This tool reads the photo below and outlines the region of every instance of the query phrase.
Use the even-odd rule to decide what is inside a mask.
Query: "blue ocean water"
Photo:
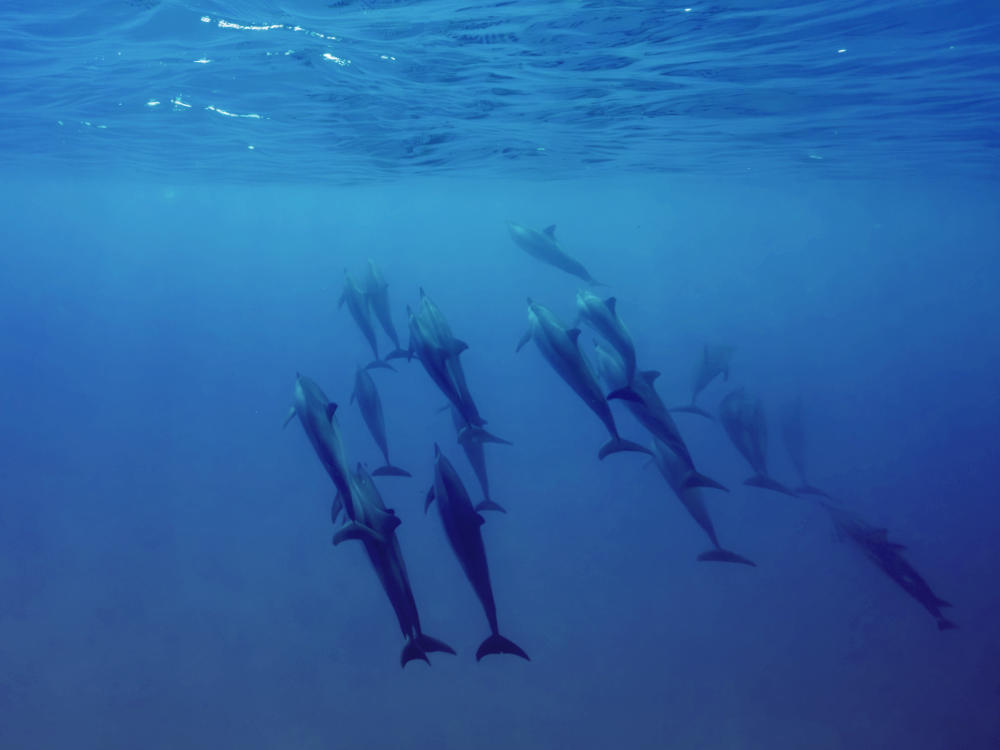
[[[1000,746],[998,450],[1000,10],[991,3],[811,2],[668,4],[656,2],[129,2],[12,2],[0,6],[0,575],[0,748],[597,748],[991,748]],[[492,497],[509,512],[486,513],[482,530],[502,633],[532,656],[474,655],[490,628],[433,508],[423,513],[438,443],[477,503],[482,495],[436,387],[416,359],[371,370],[384,406],[391,458],[414,476],[375,478],[401,523],[396,532],[425,630],[457,650],[400,668],[401,630],[360,543],[331,544],[333,486],[298,422],[282,428],[299,372],[316,380],[334,403],[348,457],[373,469],[384,462],[351,397],[356,371],[373,353],[340,300],[346,269],[360,279],[370,258],[382,267],[403,346],[423,288],[469,348],[459,358],[487,428],[513,445],[485,445]],[[702,491],[722,545],[755,561],[757,567],[696,560],[711,544],[645,455],[596,456],[608,430],[530,343],[517,354],[532,297],[573,326],[581,280],[527,255],[512,241],[506,221],[539,230],[554,224],[559,243],[604,283],[634,339],[639,369],[660,371],[655,388],[671,407],[690,402],[692,374],[706,345],[734,347],[728,379],[715,378],[697,399],[715,418],[673,414],[698,469],[730,489]],[[789,404],[801,398],[808,479],[870,525],[873,546],[905,557],[949,606],[947,631],[833,524],[819,496],[791,497],[742,484],[753,473],[720,424],[718,403],[740,386],[764,404],[769,472],[784,484],[798,484],[779,426]],[[610,408],[623,436],[648,445],[647,432],[618,400]],[[594,332],[584,324],[578,348],[592,360]],[[878,528],[906,550],[879,546]]]

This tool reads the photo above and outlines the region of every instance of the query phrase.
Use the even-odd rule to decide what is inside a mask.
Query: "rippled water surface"
[[[8,166],[140,171],[253,181],[337,181],[444,172],[565,176],[598,171],[684,171],[711,173],[810,171],[845,176],[922,173],[996,175],[1000,142],[1000,14],[994,3],[845,0],[841,2],[710,2],[685,5],[657,1],[601,2],[578,0],[484,2],[363,0],[220,3],[120,0],[73,4],[16,0],[0,6],[0,152]]]

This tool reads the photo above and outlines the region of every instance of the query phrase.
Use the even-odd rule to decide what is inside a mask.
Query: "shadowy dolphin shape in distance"
[[[435,443],[435,470],[434,483],[427,496],[425,510],[436,500],[447,538],[466,576],[483,606],[489,625],[491,633],[480,645],[476,653],[477,662],[489,654],[511,654],[530,660],[527,654],[516,644],[499,634],[496,609],[481,529],[484,519],[474,508],[466,490],[453,466]]]
[[[696,365],[693,378],[691,402],[688,406],[675,407],[670,410],[677,412],[694,413],[709,419],[713,418],[709,412],[697,406],[695,402],[698,396],[717,376],[722,375],[724,381],[728,381],[731,359],[735,348],[731,346],[717,345],[704,345],[702,355]]]
[[[768,489],[796,497],[794,492],[772,478],[768,474],[766,457],[767,447],[767,428],[761,400],[747,394],[744,388],[739,388],[726,395],[720,403],[719,410],[720,421],[733,444],[749,463],[756,474],[743,482],[747,485]]]
[[[876,565],[909,595],[923,606],[935,619],[939,630],[955,629],[957,625],[942,615],[941,609],[953,606],[935,595],[926,581],[901,554],[905,550],[905,546],[888,541],[886,529],[872,526],[856,515],[824,501],[820,501],[830,514],[839,538],[848,539],[864,552],[867,558]]]
[[[800,485],[795,488],[795,492],[799,494],[810,494],[828,498],[832,498],[827,492],[810,484],[806,477],[805,460],[805,452],[806,442],[803,423],[801,398],[796,398],[782,413],[781,428],[783,440],[786,450],[800,480]]]
[[[398,476],[411,477],[410,473],[399,467],[392,465],[389,459],[384,415],[380,397],[373,379],[366,369],[358,367],[356,372],[355,385],[351,397],[352,402],[356,399],[364,420],[372,436],[383,455],[385,460],[385,465],[376,469],[372,473],[377,476]]]
[[[388,291],[388,285],[374,260],[368,259],[368,274],[366,278],[365,291],[370,307],[379,321],[383,330],[391,341],[394,348],[384,359],[407,358],[407,352],[401,349],[397,332],[393,322]]]

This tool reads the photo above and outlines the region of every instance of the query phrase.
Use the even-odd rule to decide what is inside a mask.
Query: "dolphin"
[[[606,340],[617,352],[623,361],[625,369],[625,381],[623,387],[630,385],[635,378],[636,358],[634,343],[630,334],[618,314],[616,308],[616,297],[611,297],[604,301],[588,290],[579,290],[577,296],[578,320],[586,322]]]
[[[830,495],[823,490],[811,485],[806,478],[805,463],[805,447],[806,443],[803,425],[801,398],[797,398],[783,413],[781,424],[782,437],[786,450],[799,477],[801,485],[795,488],[795,493],[818,495],[830,499]]]
[[[485,448],[483,442],[478,440],[458,440],[462,447],[483,491],[484,500],[475,506],[476,511],[492,510],[506,513],[505,509],[490,498],[490,494],[485,455]],[[469,426],[453,404],[449,404],[448,406],[457,435],[461,436]],[[509,444],[506,440],[502,442]]]
[[[599,450],[598,457],[602,459],[613,453],[627,451],[650,453],[649,449],[620,437],[610,408],[590,366],[579,350],[578,341],[580,329],[567,329],[549,309],[528,298],[529,317],[529,328],[517,345],[518,352],[528,340],[534,340],[540,352],[562,378],[598,416],[611,435],[611,439]],[[608,398],[614,398],[617,394],[611,393]]]
[[[386,334],[395,348],[385,358],[386,360],[407,357],[407,352],[401,349],[397,332],[393,322],[388,293],[388,285],[374,260],[368,259],[368,272],[364,290],[371,308]]]
[[[666,444],[687,469],[680,482],[686,487],[702,486],[728,491],[726,487],[712,479],[701,474],[695,468],[690,453],[672,417],[656,391],[654,383],[660,372],[651,370],[637,373],[632,387],[639,400],[624,400],[626,405],[640,423],[658,440]],[[613,390],[625,387],[626,379],[626,366],[617,352],[607,349],[595,340],[597,368],[608,387]]]
[[[739,563],[755,566],[754,562],[742,556],[721,547],[716,535],[713,523],[702,498],[700,489],[685,484],[685,478],[689,471],[685,461],[664,442],[654,437],[652,445],[655,464],[680,501],[698,524],[706,533],[714,548],[699,555],[697,559],[703,561],[721,561]]]
[[[484,609],[491,632],[478,648],[476,654],[477,662],[488,654],[508,653],[529,659],[528,655],[516,644],[499,634],[496,610],[486,555],[480,528],[485,521],[474,508],[466,490],[453,466],[435,443],[435,470],[434,483],[427,496],[425,510],[436,500],[447,538],[465,574],[476,593]]]
[[[720,403],[719,410],[720,420],[731,441],[749,463],[756,474],[743,482],[747,485],[764,488],[794,496],[796,494],[769,476],[766,463],[767,437],[766,422],[761,401],[747,394],[744,388],[739,388],[726,395]]]
[[[351,403],[356,399],[364,420],[371,434],[382,453],[385,460],[385,465],[374,470],[373,474],[380,476],[385,475],[410,477],[410,473],[399,467],[393,466],[389,460],[385,424],[381,400],[372,377],[365,368],[358,367],[356,371],[355,385],[351,397]]]
[[[346,302],[350,313],[356,324],[371,347],[374,355],[374,360],[367,367],[383,367],[389,369],[395,369],[390,365],[379,358],[377,343],[368,297],[347,270],[345,268],[345,284],[344,289],[338,302],[338,306],[342,306]]]
[[[293,404],[285,421],[285,426],[297,416],[321,463],[327,472],[341,496],[344,510],[349,522],[334,537],[335,545],[347,539],[369,539],[383,544],[401,522],[393,513],[374,513],[367,517],[362,516],[359,510],[348,462],[335,415],[337,405],[329,400],[315,381],[298,373],[294,391]]]
[[[905,550],[905,546],[888,541],[886,529],[872,526],[856,515],[821,500],[821,504],[828,510],[838,535],[842,539],[847,538],[863,551],[867,557],[898,585],[925,608],[935,619],[939,630],[955,629],[957,625],[943,616],[941,609],[952,605],[935,595],[926,581],[901,554]]]
[[[363,539],[365,550],[395,613],[406,642],[402,652],[400,661],[403,668],[410,661],[418,659],[428,662],[427,652],[456,653],[450,646],[422,632],[416,604],[398,539],[394,534],[386,543],[379,543],[369,539]],[[385,505],[370,475],[359,463],[353,475],[359,507],[363,515],[393,513]]]
[[[606,286],[592,277],[583,264],[566,253],[561,247],[555,236],[555,225],[551,225],[541,232],[511,222],[507,222],[508,229],[515,244],[531,256],[541,261],[580,278],[593,286]]]
[[[731,346],[717,345],[705,345],[694,372],[691,401],[690,405],[672,408],[672,411],[694,413],[712,420],[712,415],[695,404],[696,398],[718,375],[722,375],[724,381],[728,381],[729,375],[730,361],[735,348]]]
[[[483,429],[486,420],[482,418],[467,386],[464,373],[458,360],[458,355],[465,345],[452,337],[442,316],[438,319],[431,310],[435,309],[427,297],[423,295],[420,312],[416,313],[408,306],[407,311],[410,337],[409,350],[417,357],[432,380],[460,413],[469,426],[459,435],[460,441],[470,440],[506,442]]]

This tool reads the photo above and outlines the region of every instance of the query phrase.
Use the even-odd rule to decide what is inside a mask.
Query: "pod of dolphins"
[[[428,653],[456,653],[448,644],[424,633],[396,531],[402,520],[385,504],[372,476],[411,477],[409,472],[390,462],[385,417],[371,368],[395,370],[388,360],[417,360],[445,398],[458,441],[481,488],[482,500],[474,502],[455,468],[436,442],[433,446],[433,481],[426,495],[425,511],[436,503],[447,541],[484,611],[490,632],[475,652],[477,661],[490,654],[510,654],[529,660],[528,653],[501,633],[482,530],[485,511],[508,512],[491,497],[484,444],[509,442],[489,432],[475,402],[459,357],[470,347],[454,335],[446,317],[421,287],[418,308],[406,307],[409,336],[408,348],[402,349],[393,321],[387,283],[375,262],[370,260],[363,286],[346,270],[341,300],[372,350],[373,361],[356,370],[351,402],[355,401],[385,464],[370,473],[359,463],[352,471],[336,416],[337,407],[314,380],[298,373],[286,423],[297,417],[316,455],[334,485],[331,519],[336,529],[331,540],[335,546],[349,540],[360,541],[396,616],[405,641],[399,663],[421,660],[429,663]],[[728,382],[734,347],[706,344],[695,366],[690,403],[669,409],[656,391],[657,370],[639,370],[634,342],[618,311],[618,301],[581,290],[576,297],[577,324],[569,328],[548,308],[528,298],[528,328],[515,350],[532,341],[546,362],[597,417],[610,437],[598,452],[599,460],[616,453],[641,453],[650,456],[669,488],[707,537],[711,547],[696,559],[756,566],[752,560],[722,546],[702,494],[704,489],[729,490],[699,470],[671,413],[691,413],[713,420],[712,414],[695,402],[718,377]],[[807,480],[801,400],[795,402],[782,414],[781,434],[799,482],[793,490],[771,476],[767,462],[768,433],[762,400],[740,387],[728,392],[718,404],[718,421],[753,473],[743,484],[795,497],[813,496],[829,514],[839,538],[850,542],[934,617],[941,631],[957,627],[940,612],[947,605],[903,557],[904,546],[888,541],[886,530],[867,523]],[[582,263],[565,252],[555,238],[554,226],[540,232],[508,222],[511,239],[528,255],[594,285],[599,284]],[[649,434],[648,447],[621,436],[610,406],[615,401],[622,403]],[[579,344],[582,324],[601,337],[593,342],[595,369]],[[379,355],[376,319],[391,347],[383,360]]]

